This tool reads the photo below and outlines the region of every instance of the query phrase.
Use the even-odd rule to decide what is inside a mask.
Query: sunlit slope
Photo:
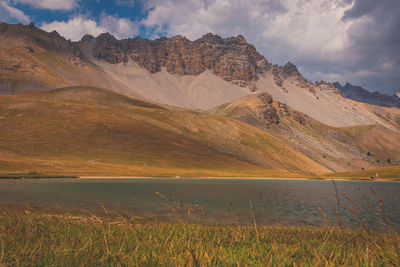
[[[35,43],[27,44],[23,38],[4,35],[0,35],[0,93],[4,94],[13,94],[25,91],[41,89],[52,89],[62,87],[78,85],[83,86],[98,86],[110,88],[117,92],[124,91],[125,87],[105,73],[101,68],[87,60],[82,59],[68,51],[57,51],[53,49],[45,48]],[[132,92],[131,95],[136,95]]]
[[[400,164],[400,133],[386,128],[380,125],[372,125],[368,126],[359,126],[340,128],[341,132],[345,135],[352,139],[356,145],[361,151],[365,152],[368,157],[373,159],[378,163],[382,162],[385,164]]]
[[[71,87],[44,92],[37,92],[0,97],[0,127],[2,131],[0,142],[0,168],[2,172],[20,172],[37,171],[41,172],[86,175],[165,175],[172,176],[181,175],[204,176],[276,176],[276,171],[285,176],[291,175],[281,173],[289,171],[305,174],[327,172],[328,170],[263,131],[230,118],[191,111],[160,106],[132,99],[104,89],[85,87]]]
[[[400,135],[398,132],[391,130],[379,125],[357,126],[338,128],[332,127],[317,121],[300,112],[295,111],[286,105],[278,102],[270,96],[264,93],[245,97],[227,104],[218,107],[210,111],[213,114],[217,114],[232,117],[264,130],[278,139],[283,141],[293,148],[333,171],[341,172],[346,171],[376,168],[398,163],[400,162]]]
[[[369,179],[376,176],[377,173],[379,177],[378,179],[386,179],[400,181],[400,166],[390,166],[388,167],[384,167],[375,169],[360,171],[349,172],[335,173],[329,174],[322,176],[325,178],[332,178],[353,179]]]

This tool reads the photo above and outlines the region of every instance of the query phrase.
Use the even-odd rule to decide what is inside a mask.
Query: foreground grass
[[[125,219],[115,220],[105,218],[78,216],[36,214],[5,210],[0,213],[0,265],[11,266],[73,266],[118,265],[210,266],[280,265],[285,266],[307,265],[314,266],[322,265],[385,266],[400,265],[398,251],[400,240],[398,235],[383,233],[345,229],[334,227],[316,227],[262,226],[255,227],[247,226],[209,226],[180,223],[146,223],[142,224]]]

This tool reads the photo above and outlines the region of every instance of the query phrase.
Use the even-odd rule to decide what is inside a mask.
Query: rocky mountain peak
[[[186,38],[179,35],[169,38],[162,38],[154,40],[143,39],[139,37],[126,39],[122,40],[118,40],[111,35],[106,33],[98,36],[95,40],[95,44],[92,54],[95,58],[105,61],[112,64],[125,63],[132,61],[142,66],[152,73],[158,72],[165,67],[166,71],[173,74],[184,75],[198,75],[207,70],[211,72],[225,80],[243,87],[249,87],[252,91],[256,90],[254,82],[258,80],[258,74],[266,71],[271,68],[271,64],[260,54],[256,50],[252,45],[248,44],[243,36],[239,35],[237,37],[225,38],[209,33],[194,41],[191,41]]]
[[[51,32],[50,31],[50,35],[57,37],[61,37],[59,33],[55,30]]]
[[[245,44],[247,43],[246,38],[245,40],[244,36],[241,35],[237,35],[236,37],[236,41],[237,40],[242,43]]]
[[[102,34],[98,35],[96,39],[102,42],[118,42],[118,39],[117,39],[111,34],[107,32],[103,33],[100,33]]]
[[[91,34],[87,34],[82,37],[80,42],[81,42],[85,43],[90,41],[94,39],[94,36],[90,35]]]
[[[195,41],[197,42],[201,42],[216,43],[223,44],[223,38],[222,38],[219,36],[212,33],[207,33],[197,40]]]
[[[282,70],[282,74],[284,78],[292,77],[296,76],[298,77],[302,77],[302,76],[295,65],[291,62],[289,61],[283,66]]]

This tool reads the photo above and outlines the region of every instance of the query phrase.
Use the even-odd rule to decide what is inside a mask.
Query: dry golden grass
[[[376,173],[378,173],[380,179],[389,180],[393,180],[400,181],[400,166],[388,166],[390,167],[386,167],[361,171],[348,172],[338,173],[327,174],[322,177],[328,178],[357,179],[371,179],[371,177],[375,177]]]
[[[125,219],[116,220],[91,216],[50,215],[37,213],[2,210],[0,214],[0,265],[11,266],[170,266],[398,266],[400,240],[398,234],[359,230],[354,230],[337,227],[287,226],[212,226],[183,223],[139,223]]]
[[[34,172],[43,174],[88,175],[178,176],[248,176],[256,177],[298,176],[292,172],[306,174],[319,170],[320,166],[263,131],[232,119],[198,112],[167,108],[122,96],[104,89],[84,87],[71,87],[52,91],[0,97],[0,127],[2,131],[0,142],[0,170],[1,174]]]

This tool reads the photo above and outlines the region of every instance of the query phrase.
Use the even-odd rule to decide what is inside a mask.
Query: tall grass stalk
[[[55,215],[33,212],[27,214],[18,210],[0,210],[0,266],[81,266],[85,265],[128,266],[152,266],[156,265],[171,266],[274,266],[328,266],[340,265],[353,266],[395,266],[400,264],[396,248],[400,243],[399,236],[390,233],[359,230],[329,226],[324,227],[302,226],[257,225],[258,237],[254,232],[254,226],[220,225],[205,225],[180,222],[174,223],[137,223],[122,217],[118,219],[90,216]]]

